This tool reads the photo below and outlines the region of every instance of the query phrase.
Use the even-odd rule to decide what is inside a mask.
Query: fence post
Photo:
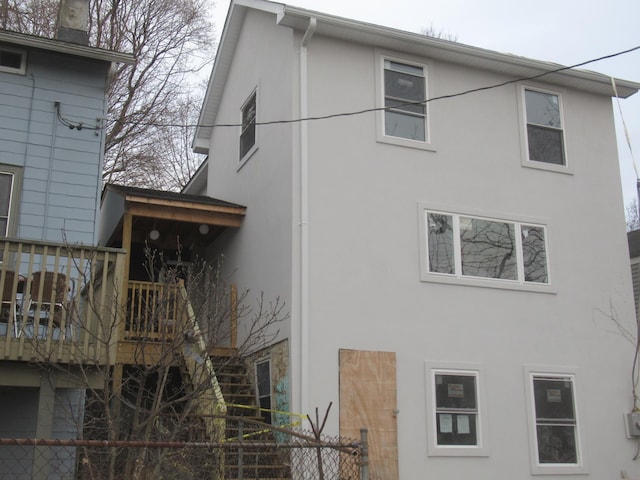
[[[360,459],[361,457],[360,466],[360,480],[369,480],[369,473],[368,469],[369,465],[368,448],[368,432],[367,428],[361,428],[360,432],[361,434],[361,452]]]
[[[244,476],[243,475],[243,449],[242,445],[243,437],[243,426],[244,422],[240,419],[238,422],[238,440],[240,444],[238,451],[238,469],[237,476],[238,480],[243,480]]]

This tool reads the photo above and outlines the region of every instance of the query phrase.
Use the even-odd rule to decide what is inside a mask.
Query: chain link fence
[[[80,440],[0,439],[0,477],[5,480],[196,480],[204,479],[273,480],[291,479],[316,480],[367,480],[366,431],[363,435],[363,441],[356,442],[338,437],[323,436],[319,441],[311,434],[302,430],[256,431],[245,433],[239,423],[236,437],[219,442],[160,442]]]

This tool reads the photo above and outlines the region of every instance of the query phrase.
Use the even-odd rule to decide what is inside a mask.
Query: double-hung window
[[[492,279],[521,284],[549,284],[547,259],[546,226],[512,221],[425,210],[427,264],[426,269],[430,275],[460,278]]]
[[[488,445],[481,425],[485,415],[480,385],[480,371],[478,366],[468,365],[441,366],[435,365],[427,365],[428,376],[427,381],[430,394],[429,404],[431,421],[429,427],[429,454],[433,456],[451,456],[455,455],[468,456],[484,456],[488,454]]]
[[[384,93],[385,107],[384,130],[386,135],[424,142],[426,141],[426,83],[425,67],[417,66],[386,59],[384,63]]]
[[[478,411],[476,385],[477,378],[476,374],[445,372],[435,372],[436,421],[437,445],[478,445],[477,423]]]
[[[566,161],[562,115],[561,99],[559,94],[536,90],[525,87],[523,92],[526,117],[527,157],[529,161],[558,166],[566,166]]]
[[[239,157],[241,161],[253,151],[256,143],[256,126],[257,94],[255,90],[241,108],[242,126],[240,140]]]
[[[535,371],[528,369],[528,385],[531,421],[532,425],[531,433],[532,445],[532,468],[535,473],[581,473],[584,469],[580,446],[576,403],[575,380],[574,374],[566,373],[551,373]]]
[[[378,73],[376,77],[376,90],[378,111],[376,116],[377,130],[376,139],[380,142],[427,150],[431,150],[428,125],[427,90],[427,65],[416,59],[411,60],[391,57],[381,52],[377,55],[376,64]]]

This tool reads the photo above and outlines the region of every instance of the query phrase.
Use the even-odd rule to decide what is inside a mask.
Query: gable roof
[[[272,13],[276,24],[305,32],[311,20],[315,19],[315,36],[322,35],[410,54],[505,74],[515,78],[524,78],[559,69],[562,65],[484,49],[446,40],[345,18],[265,0],[232,0],[227,16],[209,83],[192,145],[197,153],[207,153],[213,125],[216,121],[218,107],[233,58],[246,13],[250,9]],[[608,96],[614,96],[611,77],[588,70],[570,69],[544,76],[546,82]],[[640,90],[640,83],[615,79],[618,96],[624,99]]]

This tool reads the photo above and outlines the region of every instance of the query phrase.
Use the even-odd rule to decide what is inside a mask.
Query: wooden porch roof
[[[122,230],[125,223],[125,217],[129,217],[131,222],[130,241],[145,241],[153,229],[160,233],[159,243],[175,243],[178,237],[183,245],[198,244],[205,245],[211,242],[226,228],[239,228],[246,213],[246,207],[210,197],[111,184],[102,190],[100,240],[103,245],[116,245],[127,248],[126,241],[121,241],[129,235]]]

